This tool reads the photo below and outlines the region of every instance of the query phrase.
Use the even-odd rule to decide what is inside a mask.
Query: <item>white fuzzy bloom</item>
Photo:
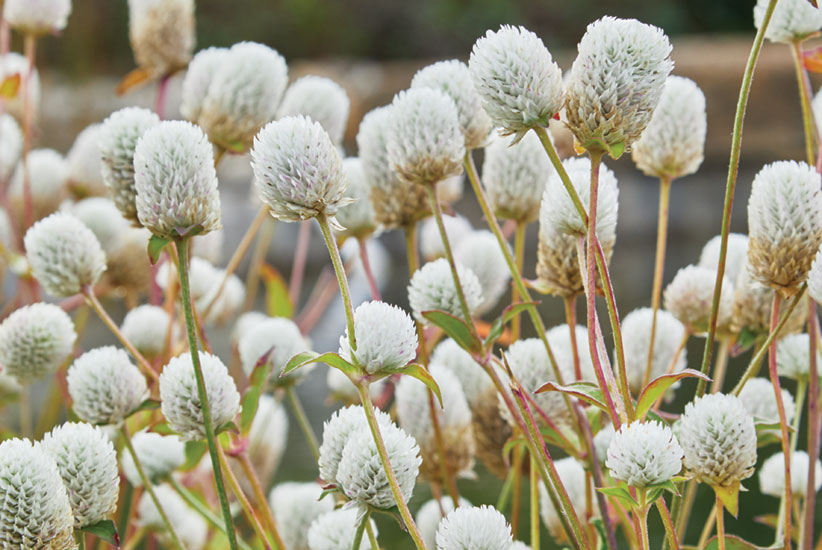
[[[163,353],[168,332],[169,320],[168,313],[160,306],[146,304],[137,307],[129,311],[124,318],[120,328],[125,338],[131,342],[139,352],[149,359],[153,359]]]
[[[521,136],[532,127],[547,127],[550,119],[561,109],[563,102],[563,85],[561,71],[542,41],[537,35],[523,27],[515,27],[504,25],[497,32],[489,31],[474,44],[469,62],[469,68],[475,86],[483,101],[483,105],[495,126],[500,127],[503,133]]]
[[[386,134],[386,146],[388,162],[401,180],[422,185],[433,185],[449,177],[461,174],[463,170],[462,163],[465,152],[465,140],[460,129],[459,114],[453,99],[441,91],[429,88],[413,88],[399,93],[392,102],[390,131]]]
[[[307,219],[323,214],[333,216],[346,202],[343,198],[348,182],[343,166],[342,158],[327,133],[319,123],[298,114],[267,124],[254,139],[251,155],[256,187],[259,197],[269,206],[272,216],[283,221],[295,221]]]
[[[233,151],[245,151],[251,144],[252,140],[264,125],[274,119],[288,80],[286,61],[277,51],[264,45],[252,42],[239,42],[222,54],[207,54],[210,58],[196,71],[192,70],[186,78],[208,79],[207,92],[190,99],[185,96],[185,92],[191,90],[203,90],[202,81],[187,86],[185,81],[183,87],[184,95],[182,112],[188,119],[201,125],[213,143]],[[198,54],[191,63],[197,62]]]
[[[15,118],[21,126],[24,116],[24,97],[22,93],[22,84],[28,73],[29,68],[29,64],[25,56],[12,51],[0,56],[0,80],[4,80],[17,74],[20,76],[21,82],[20,92],[13,98],[4,100],[5,111]],[[39,72],[35,66],[29,80],[29,98],[33,115],[36,119],[40,108],[41,88]]]
[[[454,510],[453,500],[449,498],[444,498],[440,500],[432,499],[427,501],[420,507],[415,517],[415,521],[422,537],[425,547],[433,550],[436,549],[436,535],[438,527],[444,518],[443,513],[447,514]],[[459,507],[471,507],[472,505],[466,498],[459,497]]]
[[[0,325],[0,365],[3,373],[14,377],[20,384],[28,385],[55,372],[72,351],[76,336],[72,319],[58,306],[46,303],[35,303],[18,309],[9,315]]]
[[[343,170],[348,181],[348,185],[343,195],[343,199],[351,199],[351,203],[339,208],[336,215],[337,221],[344,229],[340,234],[361,239],[373,233],[376,228],[375,213],[370,198],[370,186],[366,176],[362,160],[356,157],[350,157],[343,160]]]
[[[638,140],[632,145],[632,157],[638,168],[650,176],[670,178],[677,178],[695,173],[703,162],[707,121],[704,93],[691,79],[677,76],[669,76],[666,81],[658,104],[650,121]]]
[[[426,218],[420,225],[419,240],[420,252],[425,261],[432,261],[438,258],[445,257],[445,252],[443,240],[437,223],[434,217]],[[442,219],[446,234],[450,245],[454,250],[462,240],[473,231],[472,225],[468,219],[460,215],[444,215]]]
[[[724,276],[729,280],[735,283],[740,280],[740,275],[747,262],[748,244],[748,236],[744,234],[734,233],[729,233],[728,238]],[[701,252],[698,265],[704,267],[715,270],[718,268],[721,242],[721,235],[717,235],[709,240],[704,246]]]
[[[449,338],[443,340],[433,351],[430,361],[431,366],[439,365],[447,368],[457,377],[468,401],[473,407],[478,399],[485,397],[487,390],[493,387],[491,380],[483,371],[481,366],[455,341]]]
[[[753,475],[757,452],[757,438],[753,417],[747,412],[740,399],[734,396],[717,393],[705,395],[686,405],[677,434],[681,446],[684,451],[684,466],[693,473],[697,480],[713,486],[731,486]]]
[[[83,129],[77,136],[66,157],[69,185],[74,193],[81,196],[93,195],[98,196],[106,196],[108,192],[102,176],[103,167],[99,145],[99,138],[101,127],[101,123],[94,123]]]
[[[230,335],[230,339],[232,346],[237,346],[241,338],[250,330],[255,326],[270,317],[264,313],[257,311],[248,311],[239,315],[235,322]]]
[[[348,121],[350,106],[350,101],[344,88],[334,81],[324,77],[310,75],[298,79],[287,88],[280,104],[277,117],[282,118],[289,116],[302,115],[320,124],[326,131],[335,145],[339,145],[342,141]]]
[[[153,77],[159,77],[169,75],[186,66],[191,59],[195,41],[195,0],[129,0],[129,36],[136,63]]]
[[[540,141],[536,133],[528,133],[516,144],[516,137],[508,138],[496,137],[486,146],[482,170],[482,181],[486,188],[489,202],[498,217],[525,222],[530,221],[537,217],[546,182],[553,169]]]
[[[323,514],[333,511],[335,506],[334,499],[329,495],[320,500],[323,490],[319,484],[312,482],[285,482],[277,485],[270,491],[269,500],[272,513],[276,519],[280,535],[286,548],[297,550],[305,550],[309,549],[308,536],[309,527],[315,519]]]
[[[813,259],[822,241],[822,179],[815,169],[804,162],[780,161],[765,165],[754,179],[748,205],[749,242],[748,257],[752,276],[757,280],[789,295],[795,293],[800,283],[805,280]]]
[[[822,301],[822,248],[816,253],[807,277],[808,287],[808,295],[816,302]]]
[[[209,88],[213,76],[228,57],[229,48],[209,47],[199,51],[190,62],[182,85],[180,111],[181,115],[187,120],[195,122],[199,119],[205,99],[209,92]]]
[[[199,226],[204,234],[221,228],[220,196],[218,190],[212,145],[199,127],[183,121],[165,121],[147,130],[138,141],[134,154],[134,182],[137,212],[140,223],[154,234],[166,238],[178,237]]]
[[[69,369],[67,375],[68,390],[73,400],[73,410],[82,420],[94,424],[119,424],[148,397],[148,389],[144,376],[132,362],[125,350],[109,346],[105,346],[88,351],[76,359]]]
[[[802,333],[798,334],[790,334],[780,339],[777,344],[777,369],[780,376],[791,378],[798,381],[808,382],[810,375],[810,341],[808,333]],[[822,373],[822,351],[818,346],[816,350],[817,356],[816,360],[817,368],[817,374]]]
[[[307,550],[351,549],[361,514],[356,508],[344,508],[322,514],[311,523],[307,535],[308,545]],[[368,537],[363,537],[358,550],[380,550],[371,546]],[[369,519],[375,538],[378,534],[377,527],[373,519]]]
[[[604,17],[589,25],[578,46],[578,54],[566,83],[566,102],[564,111],[567,125],[574,134],[577,142],[584,148],[604,149],[619,157],[622,147],[629,148],[640,136],[648,125],[660,99],[667,78],[674,66],[670,58],[671,46],[662,29],[635,20]]]
[[[691,331],[697,334],[707,333],[709,324],[711,308],[717,273],[715,269],[692,265],[680,269],[664,291],[664,307]],[[725,276],[723,282],[723,289],[720,300],[717,325],[720,330],[726,330],[730,323],[732,314],[734,286]]]
[[[263,393],[259,399],[257,410],[248,435],[248,454],[253,466],[263,485],[267,485],[280,462],[286,448],[288,432],[288,417],[283,406],[273,397]]]
[[[34,219],[39,220],[58,210],[66,195],[67,188],[68,166],[63,156],[53,149],[36,149],[29,153],[26,164],[28,168],[29,179]],[[8,188],[9,206],[20,220],[24,214],[24,171],[22,162],[17,164]]]
[[[192,509],[188,505],[173,488],[165,483],[154,488],[155,493],[172,527],[182,543],[189,550],[204,550],[208,539],[208,526],[199,514]],[[158,533],[163,547],[172,547],[172,541],[170,536],[166,531],[166,526],[164,522],[148,492],[144,492],[138,504],[137,510],[139,518],[138,524]]]
[[[624,354],[630,390],[637,396],[644,388],[644,380],[650,346],[651,328],[653,320],[653,310],[649,308],[640,308],[629,313],[622,320]],[[685,335],[685,326],[670,312],[663,310],[657,312],[657,319],[649,381],[665,374],[681,372],[687,365],[687,350],[683,347],[674,365],[672,363]]]
[[[558,232],[556,228],[551,225],[552,221],[540,215],[536,271],[539,283],[546,293],[566,297],[576,297],[584,292],[583,282],[579,267],[577,244],[577,240],[574,236]],[[612,249],[602,248],[607,257],[612,253]]]
[[[208,316],[202,320],[207,324],[218,324],[234,318],[242,306],[245,299],[245,283],[233,272],[226,280],[225,284],[216,299]],[[227,273],[224,269],[216,269],[217,280],[214,284],[197,302],[197,311],[204,311],[219,289],[220,285]]]
[[[612,424],[608,424],[601,429],[594,437],[593,442],[596,455],[600,467],[604,465],[608,457],[607,453],[615,434],[615,431]]]
[[[225,239],[225,234],[224,229],[219,229],[203,235],[198,235],[192,238],[191,243],[191,252],[192,256],[200,257],[208,261],[213,264],[218,264],[221,262],[223,246]]]
[[[156,114],[147,109],[135,107],[127,107],[111,114],[102,124],[99,132],[98,143],[102,165],[101,175],[116,205],[125,218],[134,223],[138,223],[136,200],[134,156],[136,144],[145,131],[159,124],[160,120]]]
[[[763,494],[779,498],[785,495],[785,458],[783,453],[779,452],[766,459],[759,470],[759,478],[760,490]],[[795,451],[791,451],[791,483],[793,498],[806,498],[809,464],[809,455],[804,451]],[[817,459],[815,465],[815,493],[822,487],[822,463]]]
[[[76,548],[73,535],[74,519],[68,495],[55,461],[39,444],[33,444],[27,439],[10,439],[0,443],[0,547],[11,550],[71,550]]]
[[[347,328],[339,340],[339,352],[341,356],[351,359],[369,374],[398,372],[416,357],[417,337],[415,325],[410,316],[401,308],[379,301],[369,301],[358,306],[354,312],[354,326],[357,348],[352,354],[349,345],[349,336]]]
[[[558,233],[570,234],[576,236],[582,236],[586,234],[585,226],[558,174],[552,171],[546,184],[540,211],[540,222],[542,226],[551,227]],[[613,247],[616,237],[616,229],[618,213],[618,199],[619,191],[614,173],[604,163],[600,168],[598,190],[596,230],[598,238],[604,249]],[[591,162],[587,157],[565,159],[563,164],[587,214],[588,211],[590,194]]]
[[[23,136],[20,127],[12,116],[6,113],[0,114],[0,181],[5,185],[11,176],[22,154],[23,140]]]
[[[806,0],[782,0],[775,6],[771,19],[765,32],[765,37],[771,41],[788,44],[796,40],[800,40],[817,31],[822,30],[822,12]],[[754,24],[757,29],[761,28],[768,6],[768,0],[758,0],[753,9]]]
[[[504,515],[491,506],[469,507],[459,507],[448,514],[439,525],[436,536],[436,550],[508,550],[513,543],[510,527]]]
[[[274,317],[266,319],[257,323],[241,336],[238,343],[238,348],[243,370],[249,377],[256,366],[267,353],[268,361],[271,365],[270,384],[276,385],[280,375],[290,358],[301,352],[310,351],[310,344],[302,335],[296,324],[291,319]],[[291,380],[297,380],[306,376],[316,366],[312,364],[301,368],[287,377]]]
[[[456,288],[450,266],[446,259],[442,258],[427,263],[414,273],[408,286],[409,302],[416,320],[424,324],[428,324],[428,320],[423,317],[422,313],[431,310],[441,310],[461,318],[462,312]],[[482,286],[476,275],[470,270],[458,264],[457,272],[467,305],[470,312],[474,312],[482,302]]]
[[[643,488],[669,481],[682,470],[683,451],[669,427],[655,421],[643,422],[636,421],[629,424],[623,424],[613,437],[607,452],[606,464],[614,478],[625,482],[631,487]]]
[[[208,294],[221,280],[220,270],[204,259],[197,257],[192,257],[190,261],[189,272],[189,276],[190,290],[192,298],[198,305],[206,298]],[[176,267],[168,262],[164,262],[158,271],[155,279],[158,285],[161,289],[166,290],[170,276],[173,284],[177,279]]]
[[[89,197],[67,206],[64,210],[78,219],[93,232],[106,255],[116,250],[121,241],[123,233],[128,231],[129,226],[111,199],[102,197]]]
[[[595,495],[586,495],[586,474],[584,469],[576,459],[569,457],[555,461],[555,466],[560,479],[567,492],[573,507],[578,516],[584,517],[586,510],[586,503],[588,498]],[[558,511],[554,507],[543,484],[539,484],[540,498],[540,515],[548,531],[554,538],[562,540],[565,538],[563,525]]]
[[[574,358],[574,350],[572,346],[571,333],[568,324],[562,324],[551,328],[545,333],[555,359],[566,383],[576,380]],[[582,378],[582,381],[596,382],[595,370],[590,355],[588,333],[586,327],[577,324],[574,328],[574,333]],[[553,372],[549,362],[546,366]]]
[[[3,15],[5,19],[12,28],[22,33],[39,35],[59,32],[65,28],[72,9],[71,0],[7,0],[4,4],[4,10]]]
[[[756,419],[769,423],[779,423],[779,415],[773,386],[769,380],[762,378],[751,378],[744,386],[738,396],[746,410]],[[782,400],[787,422],[791,423],[796,413],[795,399],[787,389],[781,388]]]
[[[159,484],[162,480],[169,476],[186,462],[185,443],[177,435],[164,435],[144,430],[132,435],[132,444],[146,476],[153,485]],[[121,461],[123,472],[131,485],[142,488],[143,483],[132,457],[125,448],[121,453]]]
[[[465,148],[470,150],[478,147],[482,147],[489,135],[492,125],[491,120],[482,105],[482,100],[475,87],[468,66],[457,60],[447,60],[438,62],[423,68],[414,75],[411,84],[411,88],[429,88],[443,92],[453,100],[457,108],[459,119],[460,127],[465,139]]]
[[[205,433],[200,399],[198,395],[191,354],[185,353],[172,359],[164,368],[160,376],[159,384],[162,411],[172,430],[178,432],[184,440],[205,440]],[[215,429],[233,420],[240,408],[240,397],[235,384],[226,367],[218,357],[201,351],[199,355],[212,422]]]
[[[342,401],[344,403],[359,403],[359,394],[356,387],[344,373],[334,368],[328,368],[326,376],[326,383],[328,387],[331,398]],[[387,379],[381,379],[376,381],[372,381],[368,388],[372,400],[376,399],[382,394],[386,387]]]
[[[364,410],[361,406],[350,406],[337,411],[324,423],[322,441],[319,451],[319,477],[327,483],[337,483],[338,470],[344,449],[356,432],[364,431],[370,434]],[[390,416],[376,408],[375,412],[381,430],[387,426],[392,425]]]
[[[496,305],[509,288],[510,284],[510,273],[503,253],[495,236],[488,230],[472,231],[453,247],[455,260],[464,267],[471,270],[479,279],[482,291],[482,300],[475,313],[480,315],[489,311]]]
[[[85,527],[109,518],[116,510],[119,493],[119,479],[117,457],[112,443],[102,429],[86,423],[66,423],[56,427],[50,432],[44,435],[41,447],[54,459],[67,490],[74,517],[75,527]]]

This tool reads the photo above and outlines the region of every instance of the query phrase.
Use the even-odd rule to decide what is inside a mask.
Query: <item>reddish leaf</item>
[[[814,73],[822,73],[822,47],[818,47],[804,52],[803,53],[803,61],[807,70]]]

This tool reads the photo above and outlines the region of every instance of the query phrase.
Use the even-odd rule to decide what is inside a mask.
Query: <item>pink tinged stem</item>
[[[819,388],[817,356],[817,346],[819,335],[819,323],[816,313],[816,302],[809,299],[809,314],[810,358],[809,373],[810,377],[808,389],[808,421],[807,450],[809,457],[809,467],[807,477],[807,490],[806,495],[816,495],[815,464],[819,457],[820,434],[819,395]],[[803,529],[800,535],[800,550],[811,550],[813,542],[813,533],[815,506],[815,498],[805,498],[804,503],[804,518]],[[801,415],[801,410],[796,413]]]
[[[170,75],[165,75],[159,80],[158,85],[155,106],[155,112],[162,121],[165,117],[164,116],[166,104],[168,85],[170,79]]]
[[[358,241],[360,258],[364,272],[368,282],[371,293],[373,299],[379,301],[381,298],[379,288],[373,274],[369,259],[367,248],[367,239],[359,239]]]
[[[22,155],[23,182],[24,228],[29,228],[34,222],[33,202],[31,190],[30,173],[27,161],[31,148],[33,119],[31,89],[31,81],[35,65],[36,51],[36,36],[32,34],[26,34],[24,40],[24,49],[27,62],[27,71],[23,83],[22,91],[23,95],[23,127],[24,139]]]
[[[310,221],[302,221],[300,224],[290,280],[289,283],[289,297],[293,305],[297,304],[299,300],[302,285],[304,278],[310,240],[311,228]]]
[[[785,548],[791,548],[792,500],[791,471],[791,447],[789,437],[788,424],[784,406],[777,368],[777,340],[775,339],[770,343],[769,354],[769,371],[776,398],[781,432],[782,446],[785,462],[784,474],[785,474],[784,539]],[[779,321],[779,312],[781,297],[778,291],[774,293],[771,317],[771,330],[774,331]],[[801,415],[801,410],[796,412]]]

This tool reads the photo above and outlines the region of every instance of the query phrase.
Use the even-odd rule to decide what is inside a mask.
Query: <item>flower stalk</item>
[[[660,189],[658,213],[657,238],[651,301],[651,307],[653,311],[647,363],[643,377],[643,387],[650,383],[651,371],[655,342],[658,310],[660,306],[666,249],[669,214],[670,192],[672,180],[663,176],[660,180]]]

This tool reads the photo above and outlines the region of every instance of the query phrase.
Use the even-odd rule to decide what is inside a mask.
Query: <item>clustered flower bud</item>
[[[279,533],[286,548],[303,549],[309,548],[309,527],[319,517],[334,510],[334,500],[329,495],[321,499],[324,490],[319,484],[312,482],[285,482],[277,485],[272,489],[269,495],[269,501],[272,513],[276,519]],[[353,530],[351,539],[353,540]]]
[[[518,142],[514,144],[515,138],[495,138],[486,146],[482,170],[482,181],[485,187],[489,202],[498,218],[513,219],[519,222],[528,222],[537,218],[543,193],[548,176],[553,170],[537,135],[529,132]]]
[[[194,16],[195,6],[193,0],[129,0],[129,35],[132,49],[138,66],[148,72],[150,77],[165,77],[185,67],[191,59],[195,41],[195,23]]]
[[[623,346],[629,386],[632,393],[637,396],[645,387],[644,381],[651,341],[651,327],[653,319],[653,310],[649,308],[640,308],[629,313],[622,319]],[[656,328],[649,377],[649,381],[662,375],[682,371],[687,366],[687,352],[684,347],[680,350],[686,330],[683,324],[670,312],[662,310],[657,312]]]
[[[494,308],[510,286],[510,273],[503,253],[495,236],[489,230],[470,231],[454,248],[454,257],[457,262],[474,273],[480,282],[482,301],[475,311],[475,315],[481,315]]]
[[[724,276],[729,280],[736,285],[742,275],[743,271],[747,270],[748,236],[744,234],[736,233],[729,233],[727,244]],[[721,244],[721,235],[716,235],[707,242],[701,251],[698,265],[714,270],[718,269]]]
[[[417,335],[414,323],[408,314],[400,308],[380,301],[370,301],[359,305],[354,312],[354,330],[357,337],[357,348],[352,352],[349,345],[349,336],[347,327],[339,342],[340,346],[339,353],[354,362],[369,374],[398,372],[416,357]]]
[[[129,227],[112,200],[104,197],[90,197],[78,201],[64,208],[65,212],[74,216],[92,231],[106,254],[116,249],[122,237],[122,233],[128,231]]]
[[[177,435],[163,435],[153,432],[141,431],[132,436],[132,445],[147,478],[153,484],[158,484],[186,462],[185,443]],[[130,484],[136,487],[143,487],[143,482],[132,456],[127,450],[122,450],[121,461],[123,472]]]
[[[9,315],[0,325],[0,363],[3,373],[12,376],[19,384],[28,385],[55,372],[72,351],[77,336],[71,318],[58,306],[45,303],[35,303],[18,309]]]
[[[76,196],[106,196],[108,192],[103,180],[102,171],[102,163],[99,145],[100,123],[94,123],[83,129],[77,136],[66,157],[68,185],[72,193]]]
[[[320,478],[330,484],[337,483],[338,470],[344,448],[355,433],[362,430],[369,430],[364,410],[361,406],[350,406],[334,412],[329,420],[324,423],[323,428],[322,443],[319,450],[319,457],[318,461]],[[379,410],[375,410],[380,429],[391,424],[390,416]]]
[[[625,423],[614,435],[608,448],[606,465],[614,478],[625,482],[632,487],[643,488],[664,483],[670,480],[682,470],[683,451],[670,428],[656,421]]]
[[[822,29],[822,12],[806,0],[782,0],[776,4],[764,37],[774,42],[789,43],[803,39],[813,33]],[[758,0],[753,9],[754,25],[758,30],[762,25],[769,2],[765,0]]]
[[[712,303],[717,274],[717,270],[694,265],[690,265],[680,269],[666,288],[663,295],[665,309],[669,311],[684,325],[693,333],[700,334],[707,333],[710,319]],[[723,291],[720,298],[717,326],[719,330],[724,332],[729,329],[732,313],[734,288],[731,282],[723,278]]]
[[[436,536],[437,550],[495,550],[509,547],[513,544],[511,529],[504,516],[492,506],[464,507],[460,506],[448,514],[439,525]]]
[[[364,239],[373,233],[376,229],[375,212],[369,196],[370,192],[370,186],[365,173],[363,160],[356,157],[350,157],[343,160],[343,169],[348,180],[348,185],[343,195],[343,200],[351,200],[352,202],[338,209],[336,216],[337,221],[344,229],[338,233],[347,237],[354,237],[358,239]]]
[[[361,512],[354,508],[343,508],[322,514],[312,522],[308,530],[307,538],[308,542],[308,550],[323,550],[333,548],[348,549],[352,548],[358,522],[361,518]],[[380,550],[371,546],[368,537],[363,537],[360,543],[359,550]],[[369,519],[375,538],[378,534],[377,528],[373,519]]]
[[[284,95],[277,114],[278,118],[290,116],[302,115],[320,124],[326,131],[334,144],[339,145],[343,139],[348,120],[350,105],[350,101],[346,92],[340,85],[330,79],[317,76],[306,76],[297,80],[287,88]]]
[[[296,354],[310,350],[310,345],[302,335],[296,324],[291,319],[274,317],[262,320],[254,325],[239,339],[238,350],[244,373],[250,376],[257,365],[268,363],[272,366],[268,384],[275,385],[280,381],[280,376],[289,359]],[[288,376],[289,381],[297,380],[307,375],[316,366],[312,364],[301,368]]]
[[[743,387],[738,396],[744,407],[754,418],[767,423],[779,423],[779,413],[772,383],[764,378],[751,378]],[[793,397],[787,389],[781,388],[782,400],[787,422],[791,424],[796,412],[796,405]]]
[[[3,6],[3,17],[11,27],[23,33],[38,35],[59,32],[65,28],[72,9],[71,0],[7,0]]]
[[[788,335],[779,340],[777,347],[777,358],[776,358],[778,374],[785,377],[791,378],[797,381],[808,382],[810,375],[810,336],[806,333]],[[822,372],[822,350],[817,346],[816,353],[817,374]]]
[[[419,509],[415,518],[415,522],[418,528],[426,548],[436,549],[436,534],[439,526],[444,518],[443,513],[447,514],[455,509],[453,500],[449,498],[443,498],[441,499],[432,499],[424,503]],[[459,507],[472,507],[471,503],[463,497],[459,497]]]
[[[35,149],[28,154],[25,166],[27,167],[34,219],[39,220],[57,211],[66,195],[66,186],[68,175],[68,166],[63,156],[53,149]],[[13,174],[8,189],[9,206],[20,222],[24,219],[24,189],[25,181],[23,163],[19,162]]]
[[[145,358],[152,360],[161,355],[165,350],[170,320],[167,312],[162,307],[148,304],[144,304],[130,310],[124,318],[120,328],[123,335]],[[177,331],[172,330],[172,338]]]
[[[433,216],[425,220],[420,224],[419,239],[419,246],[422,257],[427,261],[431,261],[446,256],[443,239],[439,231],[439,227],[437,221]],[[456,248],[463,239],[474,230],[468,219],[460,215],[443,215],[442,220],[445,231],[452,249]]]
[[[441,310],[457,317],[462,317],[462,311],[456,287],[449,263],[446,259],[441,258],[432,262],[427,263],[413,275],[408,287],[409,302],[416,320],[424,324],[428,324],[428,320],[422,315],[424,311]],[[457,264],[457,272],[466,302],[470,312],[475,311],[482,301],[482,288],[478,278],[472,271]]]
[[[780,451],[768,458],[762,465],[759,472],[759,479],[760,489],[763,494],[779,498],[785,495],[785,455]],[[807,489],[809,465],[809,457],[806,451],[796,450],[791,452],[790,457],[791,484],[793,497],[797,499],[803,499],[807,497]],[[815,494],[822,486],[822,463],[817,459],[814,466],[815,472],[815,493],[810,497],[815,498]]]

